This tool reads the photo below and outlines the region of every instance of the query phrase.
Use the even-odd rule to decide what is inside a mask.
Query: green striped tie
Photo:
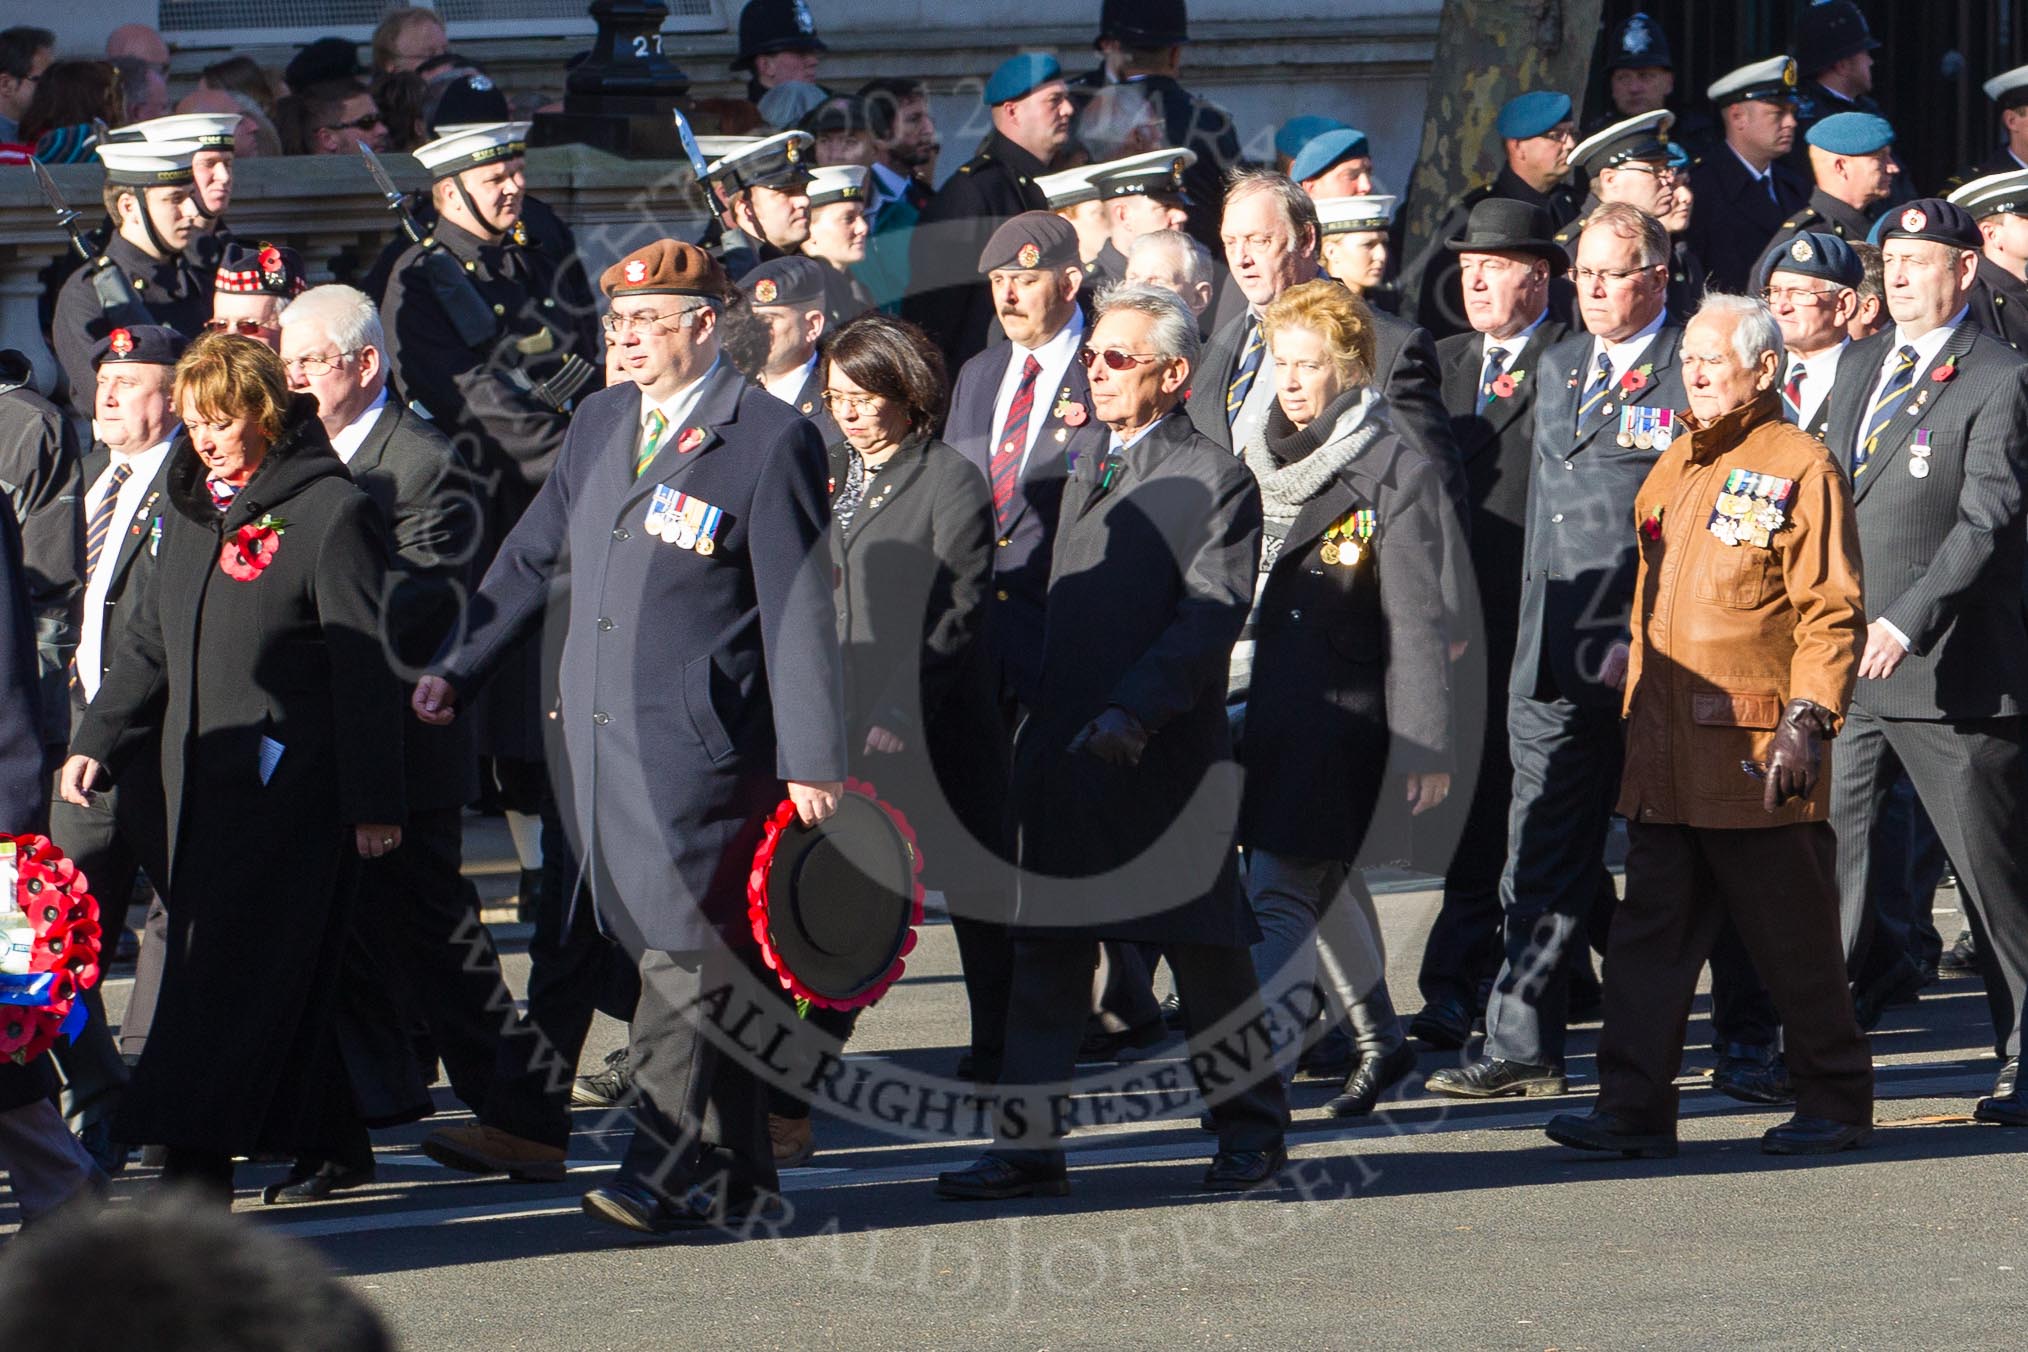
[[[641,477],[657,455],[662,438],[668,426],[668,420],[658,408],[650,412],[646,421],[647,435],[636,457],[634,472],[636,478]]]

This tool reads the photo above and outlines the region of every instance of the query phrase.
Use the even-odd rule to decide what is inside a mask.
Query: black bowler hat
[[[300,91],[309,86],[327,81],[359,77],[365,72],[359,60],[357,44],[341,37],[332,36],[317,39],[304,47],[288,62],[284,70],[284,78],[292,90]]]
[[[846,1009],[873,1003],[903,973],[903,959],[915,944],[914,926],[922,919],[921,862],[905,820],[875,797],[872,785],[850,780],[834,814],[813,828],[799,825],[792,803],[784,801],[768,821],[748,879],[748,919],[765,961],[792,994],[823,1007]]]
[[[1186,0],[1103,0],[1098,39],[1115,39],[1128,48],[1147,50],[1188,43]]]
[[[1481,200],[1470,210],[1465,236],[1445,243],[1452,252],[1514,252],[1542,258],[1549,263],[1553,274],[1562,274],[1567,268],[1569,259],[1564,249],[1551,238],[1551,222],[1542,208],[1518,200],[1494,197]]]
[[[1863,13],[1852,0],[1818,0],[1804,9],[1798,21],[1794,50],[1800,74],[1806,78],[1813,77],[1849,56],[1879,48],[1882,44],[1871,33]]]
[[[805,0],[749,0],[741,10],[739,22],[739,52],[729,68],[736,70],[752,70],[755,56],[785,52],[825,52],[829,47],[817,37],[813,19]]]

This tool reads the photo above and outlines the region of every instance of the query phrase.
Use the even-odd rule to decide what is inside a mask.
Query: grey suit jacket
[[[1592,350],[1592,335],[1573,332],[1541,356],[1520,608],[1510,689],[1514,694],[1539,699],[1561,698],[1594,709],[1618,709],[1621,692],[1598,680],[1603,661],[1613,644],[1628,642],[1639,538],[1633,517],[1635,497],[1664,447],[1621,447],[1616,441],[1623,407],[1634,406],[1680,410],[1686,402],[1678,362],[1682,328],[1667,323],[1648,346],[1635,369],[1649,368],[1643,388],[1611,399],[1579,428],[1576,418]]]
[[[1859,681],[1854,701],[1881,717],[1940,720],[1988,718],[2022,713],[2022,684],[2028,680],[2028,630],[2023,621],[2024,528],[2022,476],[2028,469],[2028,360],[1968,322],[1955,329],[1935,360],[1918,373],[1913,392],[1896,417],[1884,428],[1864,473],[1853,480],[1868,617],[1886,620],[1908,637],[1914,649],[1889,679]],[[1851,478],[1852,455],[1881,365],[1898,343],[1891,328],[1846,350],[1834,388],[1828,442],[1834,458]],[[1912,454],[1919,432],[1927,432],[1927,457]],[[1931,375],[1945,364],[1954,366],[1954,376],[1938,382]],[[1926,474],[1910,471],[1917,460],[1929,464]]]

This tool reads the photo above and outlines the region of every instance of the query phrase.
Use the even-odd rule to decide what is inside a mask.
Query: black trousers
[[[1506,685],[1513,655],[1511,639],[1500,652],[1481,654],[1469,651],[1455,667],[1460,745],[1469,745],[1473,732],[1483,725],[1478,770],[1456,848],[1446,869],[1441,903],[1425,945],[1418,975],[1418,988],[1427,1004],[1451,998],[1474,1010],[1500,969],[1503,952],[1501,882],[1508,854],[1508,830],[1513,788],[1513,771],[1508,745]],[[1468,707],[1469,696],[1484,702],[1483,712]]]
[[[1017,1160],[1030,1169],[1061,1173],[1064,1167],[1063,1149],[1052,1134],[1052,1104],[1068,1091],[1085,1022],[1098,951],[1096,940],[1016,937],[1014,948],[1014,974],[1001,1087],[1002,1098],[1017,1098],[1026,1110],[1020,1123],[1004,1112],[994,1154]],[[1262,1014],[1258,982],[1249,950],[1197,944],[1167,944],[1162,947],[1177,981],[1193,1053],[1207,1051],[1202,1035],[1237,1013],[1242,1021]],[[1279,1148],[1288,1120],[1287,1103],[1273,1055],[1244,1032],[1234,1030],[1225,1040],[1253,1054],[1252,1070],[1221,1074],[1223,1082],[1199,1083],[1216,1126],[1221,1151],[1258,1151]],[[1213,1064],[1236,1070],[1236,1063],[1219,1056]]]
[[[544,884],[529,945],[531,963],[526,1012],[511,1028],[502,1028],[491,1085],[478,1116],[484,1123],[520,1136],[562,1148],[570,1136],[569,1091],[595,1010],[626,1022],[633,1018],[639,986],[634,960],[599,930],[588,892],[577,889],[578,867],[552,803],[543,809]]]
[[[700,996],[732,982],[734,1003],[744,1002],[747,991],[773,1006],[779,981],[764,968],[757,949],[750,945],[737,951],[718,946],[700,953],[646,952],[640,961],[640,994],[630,1029],[629,1047],[635,1097],[631,1107],[636,1124],[619,1172],[625,1177],[665,1197],[678,1200],[694,1185],[736,1200],[779,1188],[768,1132],[766,1087],[739,1054],[725,1054],[703,1031],[709,1015]]]
[[[1788,1062],[1799,1114],[1853,1124],[1870,1124],[1873,1080],[1869,1046],[1856,1022],[1839,946],[1834,837],[1824,822],[1737,831],[1630,823],[1626,894],[1614,922],[1606,968],[1604,1024],[1598,1049],[1599,1111],[1620,1116],[1646,1132],[1674,1129],[1684,1033],[1699,972],[1727,920],[1770,983],[1786,1029]]]
[[[1843,937],[1850,974],[1863,979],[1871,966],[1867,949],[1879,924],[1874,878],[1885,857],[1874,822],[1904,769],[1959,877],[1967,922],[1975,937],[1999,1056],[2019,1056],[2024,1000],[2028,1000],[2028,862],[2020,843],[2024,809],[2028,809],[2028,747],[2024,747],[2024,720],[2019,717],[1955,721],[1883,719],[1857,706],[1849,711],[1832,755],[1832,823],[1838,835],[1838,877]]]
[[[109,962],[138,878],[143,872],[159,888],[167,879],[166,817],[159,786],[138,769],[127,788],[94,793],[90,806],[81,807],[53,796],[50,811],[50,837],[84,872],[101,907],[101,926],[106,946],[101,963]],[[138,983],[117,1043],[112,1035],[98,984],[84,994],[89,1020],[75,1042],[60,1039],[51,1054],[64,1079],[63,1108],[76,1127],[109,1110],[128,1078],[123,1049],[138,1057],[159,985],[167,912],[153,928],[154,951],[143,956],[151,960],[152,980],[144,993]],[[141,1032],[131,1043],[126,1036],[136,1002],[144,1002]],[[151,921],[162,908],[159,896],[150,905]]]

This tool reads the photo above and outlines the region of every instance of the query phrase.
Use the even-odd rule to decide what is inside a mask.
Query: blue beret
[[[1063,76],[1057,58],[1043,53],[1023,53],[1003,61],[993,72],[983,90],[982,103],[990,107],[1022,98],[1044,85]]]
[[[1808,144],[1837,155],[1872,155],[1891,145],[1895,138],[1894,128],[1885,118],[1865,112],[1851,111],[1834,114],[1820,120],[1810,127],[1805,138]]]
[[[1783,243],[1769,254],[1768,275],[1776,271],[1795,273],[1831,282],[1841,286],[1857,288],[1864,279],[1864,266],[1848,243],[1839,236],[1826,232],[1804,232]]]
[[[1291,160],[1295,159],[1312,139],[1326,132],[1345,129],[1348,125],[1336,119],[1314,114],[1306,114],[1289,118],[1278,130],[1275,137],[1275,150],[1278,156]]]
[[[1371,154],[1366,133],[1355,128],[1345,127],[1315,136],[1304,146],[1291,165],[1289,176],[1299,183],[1318,177],[1346,159]]]
[[[1671,141],[1667,143],[1668,158],[1667,162],[1670,167],[1680,170],[1690,168],[1693,162],[1690,154],[1683,146],[1676,142]]]
[[[1551,91],[1533,91],[1515,97],[1502,106],[1497,117],[1496,126],[1499,136],[1504,139],[1523,140],[1543,135],[1572,115],[1572,100],[1567,94]]]

